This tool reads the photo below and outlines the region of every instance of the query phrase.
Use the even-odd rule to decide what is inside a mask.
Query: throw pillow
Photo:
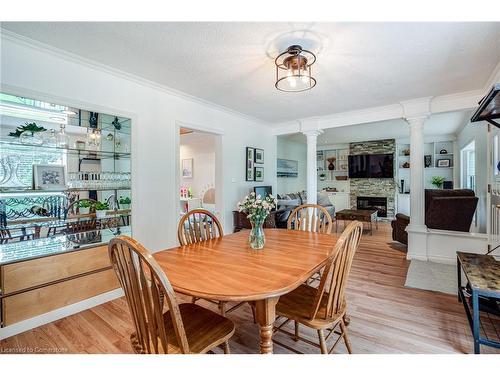
[[[333,205],[332,204],[326,192],[320,191],[317,195],[317,204],[324,207],[329,206]]]

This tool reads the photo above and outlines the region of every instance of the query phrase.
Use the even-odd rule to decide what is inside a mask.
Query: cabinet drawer
[[[2,285],[3,294],[7,294],[39,285],[78,275],[110,266],[110,263],[106,246],[99,247],[82,250],[15,263],[9,264],[1,267]]]
[[[6,326],[29,318],[43,314],[48,312],[115,289],[120,286],[113,269],[110,269],[69,280],[7,297],[2,299],[4,318],[4,323]]]

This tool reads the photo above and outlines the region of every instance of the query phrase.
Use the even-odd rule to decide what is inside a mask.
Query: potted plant
[[[15,129],[15,132],[10,132],[8,136],[14,137],[19,139],[21,143],[41,145],[44,141],[42,134],[47,130],[46,128],[37,126],[35,122],[31,123],[26,122],[25,125],[20,126]]]
[[[109,206],[107,202],[97,202],[95,205],[96,213],[96,217],[101,218],[105,217],[106,215],[107,210],[109,210]]]
[[[433,176],[431,180],[431,184],[435,186],[438,190],[439,189],[442,187],[443,183],[445,180],[445,178],[440,176]]]
[[[320,181],[325,181],[326,177],[326,174],[324,173],[322,173],[319,175]]]
[[[243,201],[238,203],[238,208],[240,212],[246,213],[249,220],[252,226],[249,236],[249,244],[252,249],[262,249],[265,244],[265,238],[263,228],[264,222],[269,213],[277,205],[277,199],[270,194],[263,198],[259,195],[255,195],[253,191],[248,197],[247,195]]]
[[[126,210],[130,208],[131,200],[129,197],[126,197],[120,196],[119,202],[120,208]]]
[[[90,209],[92,206],[92,205],[91,201],[87,200],[82,200],[78,203],[79,209],[79,213],[82,214],[88,214],[90,213]]]

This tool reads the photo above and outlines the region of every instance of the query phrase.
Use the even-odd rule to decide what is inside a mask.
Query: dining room
[[[500,93],[500,53],[495,48],[500,37],[500,23],[486,20],[471,23],[458,17],[447,22],[401,22],[384,22],[384,12],[376,22],[289,22],[296,18],[289,8],[277,22],[262,21],[262,9],[273,9],[273,16],[284,10],[276,4],[261,4],[241,22],[241,10],[221,21],[218,9],[210,20],[197,14],[209,5],[187,6],[185,19],[161,20],[157,16],[175,9],[149,7],[153,18],[123,17],[116,7],[92,0],[78,5],[45,6],[46,18],[1,18],[0,29],[0,369],[28,366],[33,371],[67,372],[70,363],[75,372],[201,371],[208,373],[237,369],[243,373],[283,371],[286,366],[293,373],[338,369],[391,373],[414,370],[468,372],[497,367],[500,351],[500,281],[498,250],[499,207],[494,194],[500,183],[496,122]],[[485,218],[485,233],[454,233],[427,225],[427,176],[441,173],[458,181],[465,164],[481,182],[456,189],[439,186],[431,190],[433,207],[467,201],[480,205]],[[459,119],[465,124],[447,140],[432,142],[432,158],[448,159],[449,164],[425,166],[429,135],[445,116]],[[485,139],[454,168],[456,146],[472,139]],[[429,249],[451,249],[438,266],[432,265]],[[406,226],[397,221],[402,198],[409,200]],[[451,213],[434,208],[432,220],[452,222]],[[316,6],[314,19],[336,10],[332,6]],[[411,136],[403,143],[396,135],[404,132]],[[438,235],[455,241],[434,243]],[[463,189],[472,190],[471,195],[455,197]],[[352,10],[356,21],[362,19],[358,8]],[[398,189],[404,172],[406,190]],[[415,272],[419,262],[429,268]],[[299,10],[310,6],[298,1]],[[41,9],[36,3],[27,12]],[[60,10],[60,20],[51,19]]]

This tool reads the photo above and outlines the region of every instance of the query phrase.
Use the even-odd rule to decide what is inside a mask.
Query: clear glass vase
[[[251,248],[254,249],[260,249],[264,248],[265,242],[265,236],[263,228],[264,220],[265,219],[259,219],[257,220],[250,220],[252,227],[252,228],[249,235],[249,243]]]

